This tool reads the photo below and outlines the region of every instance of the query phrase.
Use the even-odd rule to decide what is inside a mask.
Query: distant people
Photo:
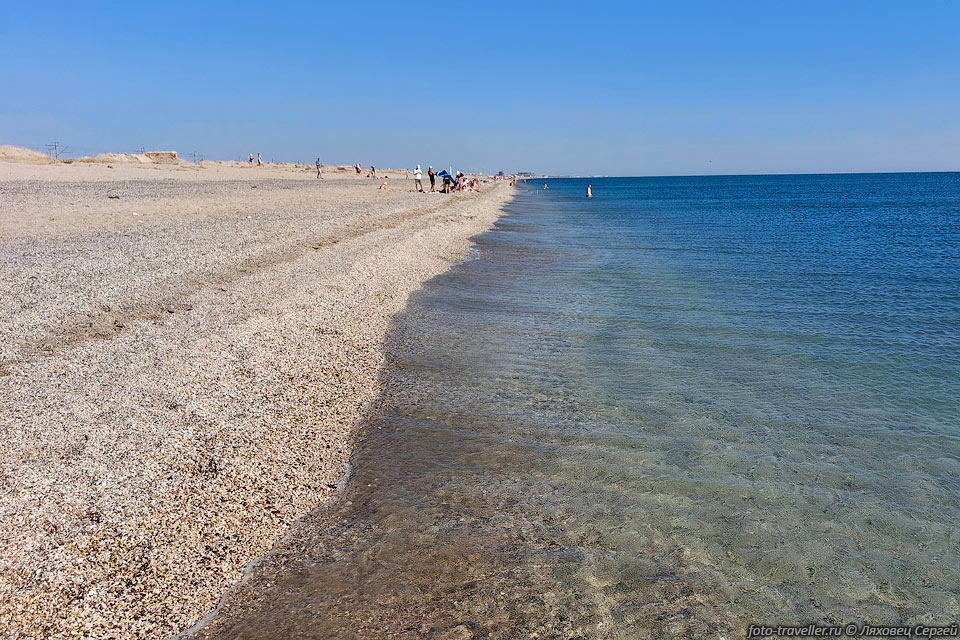
[[[262,166],[261,154],[258,151],[257,156],[257,166]]]
[[[250,155],[249,153],[248,161],[251,166],[253,165],[254,159],[252,152]]]
[[[416,191],[421,193],[425,192],[422,185],[422,175],[421,166],[417,163],[414,173]]]
[[[437,175],[432,166],[428,166],[428,176],[430,181],[431,187],[431,192],[435,192],[435,185],[436,175]]]
[[[592,185],[588,184],[586,190],[586,198],[592,198]]]
[[[549,188],[547,184],[545,183],[544,182],[542,189],[546,190],[547,189]]]
[[[380,186],[379,185],[379,190],[386,191],[388,188],[388,176],[384,176],[384,180]]]
[[[356,175],[359,177],[363,176],[362,175],[362,167],[360,163],[355,163]]]
[[[318,157],[316,161],[317,176],[318,180],[323,178],[322,171],[322,166],[321,159]]]
[[[375,168],[372,164],[369,171],[367,175],[368,178],[376,178],[376,170]]]

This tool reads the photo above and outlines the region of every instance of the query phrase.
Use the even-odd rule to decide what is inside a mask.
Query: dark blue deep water
[[[357,453],[354,486],[316,554],[276,588],[258,629],[281,627],[290,634],[366,637],[377,630],[398,637],[562,637],[566,638],[741,637],[748,623],[948,623],[960,617],[960,173],[548,180],[522,184],[495,229],[479,237],[474,257],[426,284],[395,326],[387,409]],[[291,622],[291,610],[312,610],[310,622]],[[595,198],[583,198],[589,181]]]

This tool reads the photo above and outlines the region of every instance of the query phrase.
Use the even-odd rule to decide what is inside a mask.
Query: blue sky
[[[197,152],[210,159],[233,159],[260,151],[265,159],[294,160],[401,167],[418,163],[490,171],[528,170],[565,174],[654,175],[960,169],[960,2],[681,2],[527,3],[229,2],[178,3],[4,2],[0,33],[0,143],[40,148],[56,139],[78,155],[149,148]]]

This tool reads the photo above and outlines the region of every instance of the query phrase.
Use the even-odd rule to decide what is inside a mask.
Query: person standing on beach
[[[317,176],[318,180],[323,178],[322,171],[322,166],[321,159],[318,157],[316,161]]]
[[[362,168],[360,163],[359,162],[355,164],[356,174],[360,178],[362,174]]]
[[[261,154],[258,151],[257,156],[257,166],[262,166]]]
[[[421,168],[419,164],[417,164],[414,172],[415,182],[416,191],[421,193],[425,192],[422,185],[422,173]]]
[[[253,165],[254,159],[252,152],[249,156],[248,161],[251,166]]]
[[[431,165],[428,168],[428,176],[430,181],[431,187],[431,192],[435,192],[435,187],[436,173]]]

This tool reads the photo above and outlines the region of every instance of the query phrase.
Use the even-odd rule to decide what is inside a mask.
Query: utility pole
[[[58,141],[47,145],[48,153],[53,156],[57,160],[59,160],[59,156],[60,150]]]

